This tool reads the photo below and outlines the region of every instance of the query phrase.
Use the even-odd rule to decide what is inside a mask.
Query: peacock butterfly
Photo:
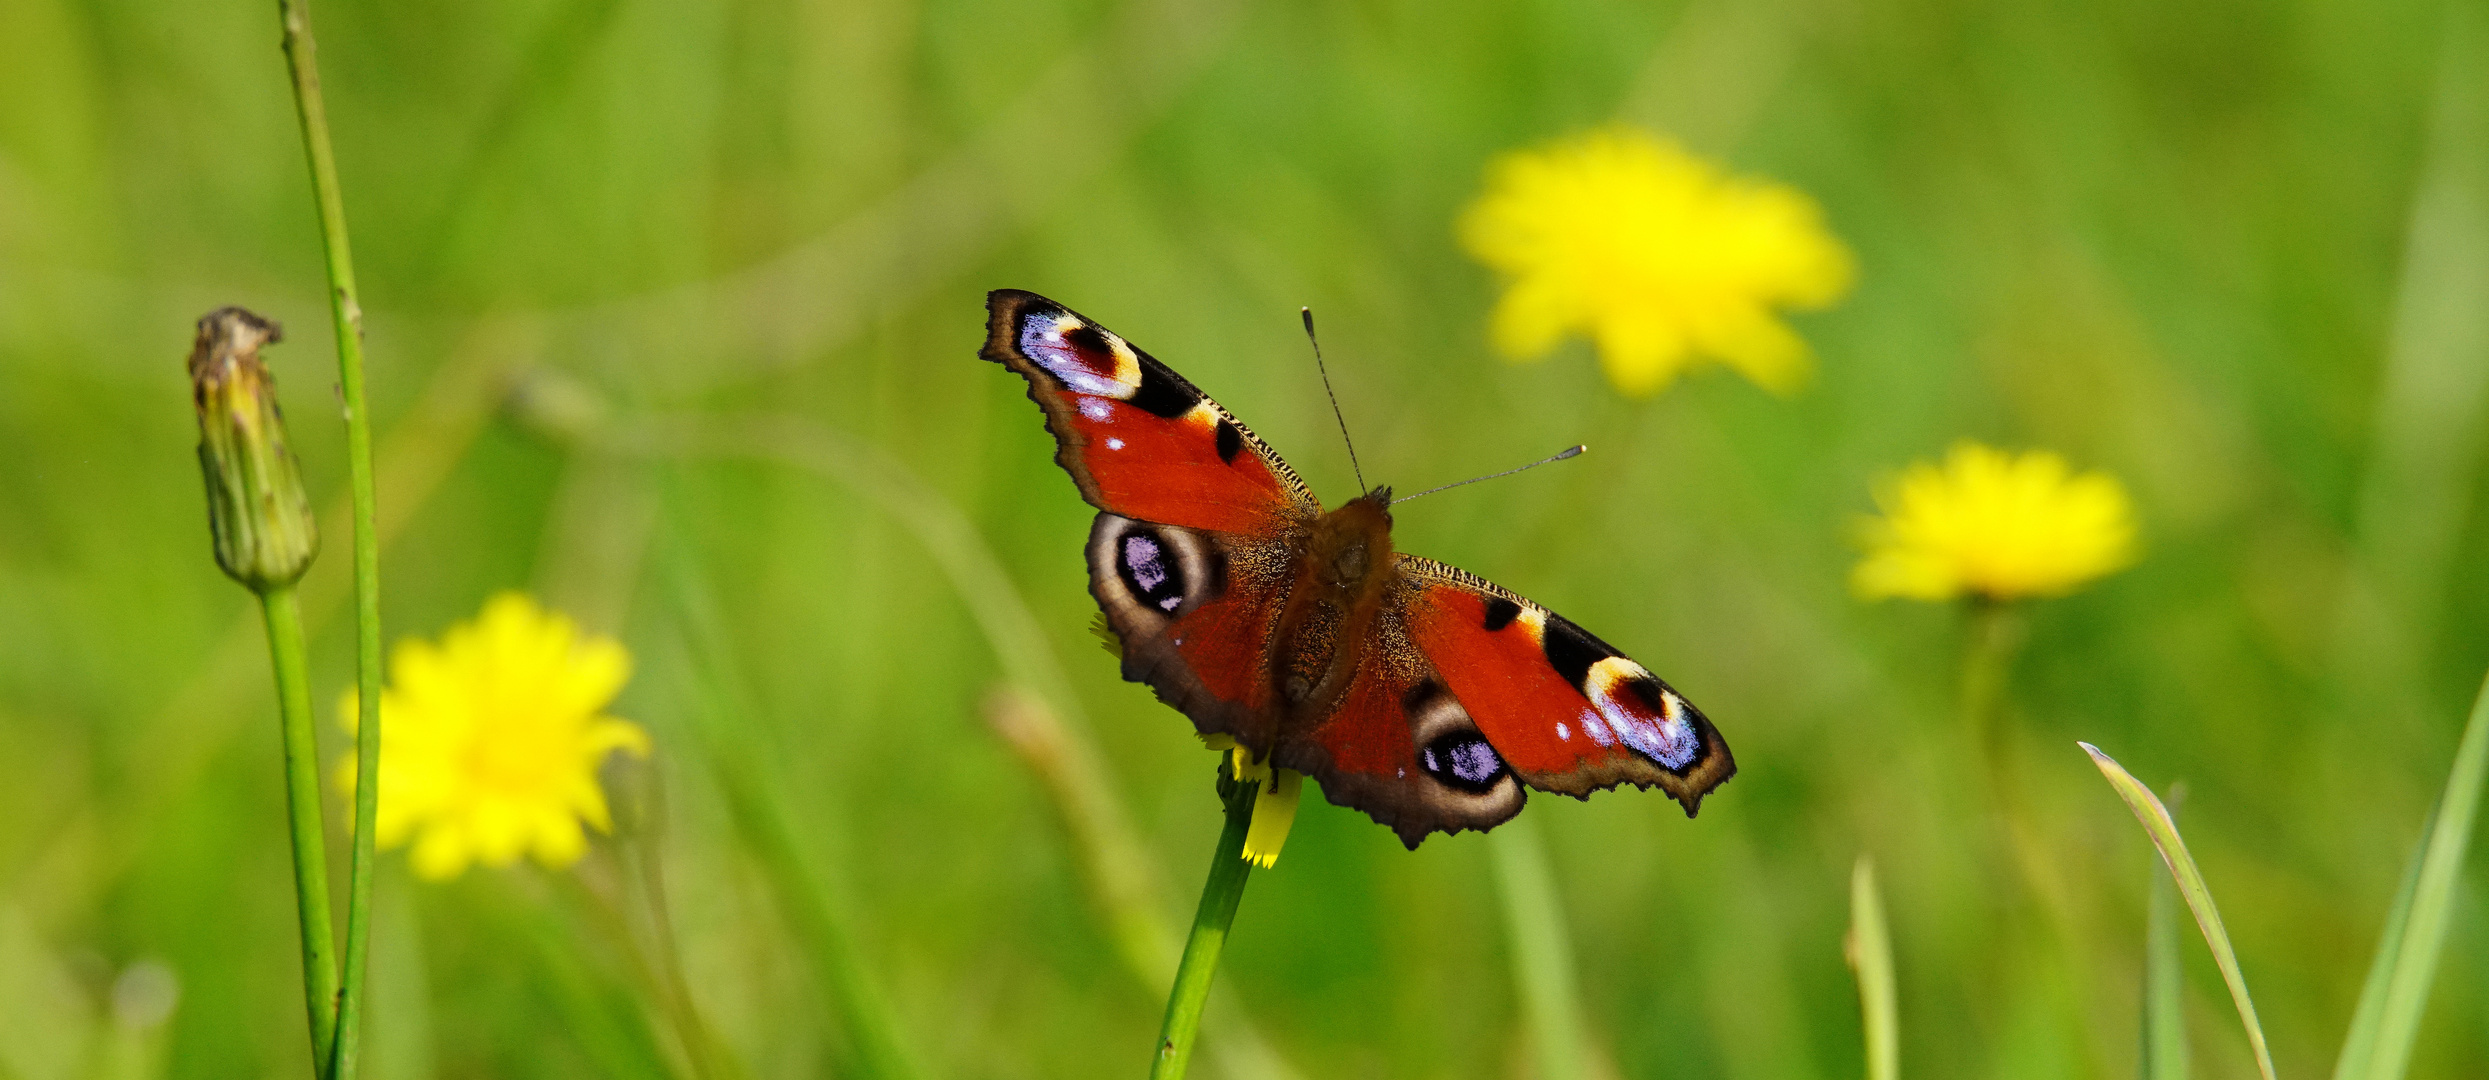
[[[1259,758],[1315,778],[1330,801],[1366,812],[1413,849],[1432,831],[1486,830],[1520,812],[1527,787],[1579,797],[1624,783],[1659,787],[1694,815],[1703,796],[1735,773],[1729,748],[1703,714],[1643,667],[1563,617],[1468,572],[1392,549],[1389,487],[1378,487],[1328,513],[1271,448],[1194,385],[1124,339],[1053,301],[1021,290],[992,291],[984,356],[1023,375],[1058,444],[1057,459],[1098,514],[1086,545],[1092,591],[1121,644],[1123,678],[1146,684],[1206,735],[1227,735]]]

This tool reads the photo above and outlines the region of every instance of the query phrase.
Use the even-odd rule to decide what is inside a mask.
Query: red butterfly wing
[[[1096,518],[1087,548],[1092,591],[1121,643],[1124,678],[1149,685],[1162,700],[1193,720],[1202,735],[1227,734],[1248,745],[1268,746],[1276,724],[1266,662],[1274,631],[1289,594],[1294,554],[1284,542],[1263,537],[1180,528],[1103,513]]]
[[[1058,442],[1057,460],[1093,507],[1124,517],[1200,530],[1275,537],[1302,528],[1321,508],[1292,470],[1245,426],[1181,376],[1111,332],[1047,298],[1015,289],[989,293],[989,334],[981,355],[1024,375]]]
[[[1576,796],[1625,783],[1665,789],[1693,816],[1703,796],[1735,773],[1734,761],[1724,741],[1703,714],[1646,669],[1561,616],[1475,576],[1431,560],[1401,556],[1398,569],[1416,588],[1406,602],[1406,621],[1414,646],[1443,673],[1445,682],[1504,763],[1530,787]]]
[[[1358,655],[1358,666],[1337,707],[1304,735],[1283,737],[1273,754],[1275,763],[1313,776],[1331,803],[1361,810],[1392,830],[1413,850],[1431,831],[1487,830],[1521,811],[1526,797],[1513,772],[1505,767],[1440,671],[1411,645],[1402,605],[1386,601],[1376,613]]]

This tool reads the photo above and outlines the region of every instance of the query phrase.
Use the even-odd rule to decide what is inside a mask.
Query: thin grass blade
[[[2442,805],[2433,808],[2407,861],[2406,869],[2389,913],[2337,1062],[2334,1080],[2363,1080],[2370,1074],[2382,1021],[2385,998],[2394,973],[2428,847],[2429,836],[2442,809]]]
[[[2103,752],[2088,743],[2078,743],[2138,818],[2171,871],[2181,895],[2192,912],[2224,978],[2240,1017],[2264,1080],[2277,1080],[2270,1053],[2232,945],[2210,891],[2168,812],[2157,796]]]
[[[2406,911],[2401,911],[2400,927],[2390,921],[2386,932],[2394,945],[2391,971],[2385,974],[2372,1043],[2364,1070],[2350,1058],[2347,1044],[2345,1062],[2353,1066],[2348,1075],[2368,1080],[2401,1080],[2407,1069],[2453,913],[2454,898],[2489,764],[2489,679],[2485,679],[2457,748],[2454,767],[2431,825]],[[2363,1034],[2354,1028],[2353,1040]],[[2372,973],[2371,986],[2380,980]]]

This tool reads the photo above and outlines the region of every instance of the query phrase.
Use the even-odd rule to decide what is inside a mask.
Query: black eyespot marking
[[[1221,461],[1231,463],[1243,447],[1241,434],[1232,422],[1222,417],[1217,424],[1215,436],[1216,449]]]
[[[1117,541],[1116,567],[1122,580],[1137,601],[1165,615],[1172,615],[1183,602],[1186,592],[1182,569],[1174,551],[1160,538],[1146,531],[1135,530],[1126,534]]]
[[[1625,683],[1624,689],[1634,694],[1645,707],[1654,715],[1665,715],[1666,709],[1662,684],[1655,678],[1637,678]]]
[[[1506,773],[1505,762],[1475,730],[1460,730],[1445,733],[1419,749],[1418,760],[1421,768],[1445,786],[1470,794],[1483,794],[1492,790]]]
[[[1105,335],[1096,327],[1084,324],[1072,328],[1063,334],[1064,342],[1081,355],[1082,360],[1101,373],[1112,375],[1117,367],[1113,351]]]
[[[1410,687],[1404,694],[1401,702],[1404,714],[1415,716],[1424,710],[1442,691],[1442,687],[1434,679],[1423,679]]]
[[[1522,610],[1519,604],[1509,599],[1498,597],[1490,600],[1486,607],[1483,628],[1490,632],[1499,631],[1514,621]]]
[[[1144,362],[1141,366],[1141,377],[1139,386],[1128,400],[1130,404],[1162,418],[1175,418],[1191,410],[1199,399],[1199,394],[1172,377],[1164,369]]]
[[[1542,648],[1551,665],[1565,678],[1578,688],[1585,685],[1589,669],[1602,659],[1620,654],[1604,642],[1562,617],[1551,612],[1547,616],[1544,629]]]

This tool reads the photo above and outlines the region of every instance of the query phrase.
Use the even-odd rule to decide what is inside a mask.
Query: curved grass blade
[[[2263,1080],[2277,1080],[2267,1042],[2216,905],[2203,878],[2167,810],[2156,795],[2114,761],[2091,744],[2078,742],[2143,825],[2171,872],[2216,961],[2240,1015]]]
[[[2143,1080],[2188,1080],[2190,1064],[2187,1051],[2183,1006],[2183,987],[2178,916],[2179,899],[2170,876],[2152,873],[2150,880],[2143,1001],[2141,1066],[2139,1073]],[[2181,802],[2182,787],[2173,787],[2167,801],[2172,804]]]

